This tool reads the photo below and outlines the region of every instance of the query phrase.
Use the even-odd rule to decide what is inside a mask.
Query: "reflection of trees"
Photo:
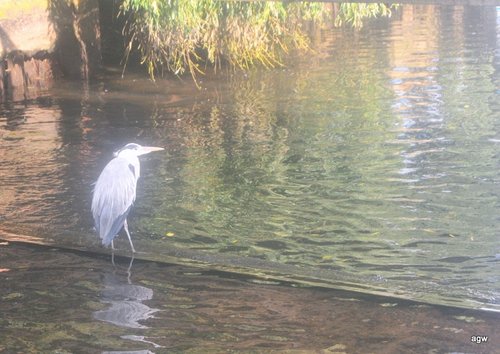
[[[301,60],[293,64],[294,70],[255,71],[244,75],[234,75],[229,86],[218,89],[217,94],[209,100],[201,100],[188,110],[176,109],[177,126],[183,139],[183,156],[178,177],[182,184],[172,186],[177,189],[178,202],[175,206],[168,200],[164,205],[168,221],[153,221],[155,231],[159,233],[172,229],[186,238],[198,232],[192,229],[193,221],[202,234],[228,242],[236,239],[243,244],[304,233],[304,230],[317,229],[328,232],[338,227],[339,218],[335,214],[335,194],[350,193],[354,202],[345,208],[357,207],[356,213],[363,215],[363,207],[370,208],[374,202],[354,204],[360,200],[378,196],[367,190],[379,175],[378,168],[394,161],[383,158],[389,154],[384,132],[391,123],[380,113],[386,110],[387,90],[378,83],[383,79],[381,72],[374,69],[383,56],[374,46],[367,54],[364,48],[365,63],[352,68],[342,65],[346,58],[340,57],[328,62],[317,59],[322,70],[310,66],[310,61]],[[343,39],[337,38],[326,42],[329,48],[317,48],[321,51],[333,50],[340,54],[356,35],[353,31]],[[380,135],[370,133],[373,149],[358,151],[358,132],[380,131]],[[354,229],[366,227],[361,224],[346,226]]]
[[[224,230],[230,229],[246,219],[244,214],[252,212],[253,204],[258,202],[259,189],[270,176],[270,172],[281,168],[281,162],[288,148],[286,142],[287,130],[278,119],[274,100],[267,97],[268,90],[263,83],[259,84],[260,78],[254,77],[247,80],[243,78],[234,81],[226,91],[218,93],[218,101],[212,104],[199,103],[189,111],[181,113],[183,144],[185,145],[182,168],[179,176],[183,183],[179,205],[186,211],[194,213],[200,222],[200,226],[216,238]],[[247,211],[245,205],[251,205]],[[253,217],[248,216],[248,222]]]
[[[389,48],[377,42],[376,33],[367,38],[345,31],[318,50],[335,53],[314,67],[304,60],[294,64],[294,71],[251,72],[248,76],[235,77],[229,87],[222,86],[216,97],[199,101],[196,106],[181,113],[175,134],[183,137],[182,161],[177,161],[178,172],[170,186],[176,202],[164,201],[158,211],[169,221],[151,220],[150,229],[160,233],[174,229],[177,236],[165,242],[188,248],[203,247],[314,267],[334,266],[364,274],[389,277],[402,274],[413,279],[434,275],[421,264],[427,264],[450,274],[461,265],[444,265],[429,258],[468,253],[485,254],[485,242],[470,251],[465,245],[472,237],[493,240],[498,198],[495,192],[499,173],[493,168],[496,145],[484,141],[480,134],[499,132],[494,119],[494,101],[480,92],[493,92],[491,62],[494,58],[488,38],[480,38],[479,43],[455,30],[443,33],[438,19],[419,15],[420,8],[413,14],[418,22],[395,21],[392,34],[397,38]],[[483,61],[478,65],[467,64],[469,54]],[[438,28],[434,37],[414,28],[433,29]],[[477,120],[463,111],[473,107],[479,115]],[[335,254],[334,262],[322,261],[322,256],[331,254]],[[346,58],[358,58],[346,66]],[[359,45],[352,46],[353,40],[360,40]],[[413,240],[431,241],[427,245]]]

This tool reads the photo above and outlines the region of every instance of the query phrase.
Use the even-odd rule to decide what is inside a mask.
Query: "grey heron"
[[[136,252],[132,242],[127,223],[127,216],[136,197],[136,190],[137,182],[140,176],[140,164],[138,156],[146,154],[155,151],[163,150],[164,148],[143,146],[133,143],[129,143],[115,153],[115,158],[110,161],[105,167],[98,178],[94,189],[91,209],[93,216],[96,229],[102,241],[103,245],[107,246],[111,245],[114,250],[113,240],[123,227],[128,237],[132,252]]]

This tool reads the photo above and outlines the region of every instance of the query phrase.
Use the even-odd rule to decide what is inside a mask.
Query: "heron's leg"
[[[132,257],[131,257],[129,265],[127,269],[127,276],[128,284],[132,284],[131,281],[131,271],[134,259],[134,255],[132,253]]]
[[[111,240],[111,246],[112,250],[115,250],[113,240]]]
[[[125,218],[124,227],[124,228],[127,234],[131,247],[133,253],[137,252],[136,251],[133,245],[130,234],[128,228],[127,220]]]
[[[114,250],[112,250],[111,259],[113,267],[114,265],[115,267],[114,256]]]

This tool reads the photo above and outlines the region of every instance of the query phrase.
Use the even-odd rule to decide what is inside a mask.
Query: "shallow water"
[[[92,184],[114,151],[129,141],[165,147],[165,152],[144,157],[137,201],[129,221],[139,258],[189,264],[266,277],[469,308],[499,310],[500,289],[499,276],[500,155],[499,58],[499,16],[496,7],[403,6],[391,19],[371,21],[362,30],[332,29],[316,32],[313,55],[294,58],[286,68],[202,77],[200,91],[190,81],[160,80],[153,84],[130,73],[124,81],[111,73],[86,89],[71,83],[61,83],[42,97],[28,101],[2,103],[0,110],[1,161],[0,237],[88,250],[102,250],[92,229],[90,206]],[[128,243],[122,236],[116,246],[127,253]]]
[[[373,352],[378,353],[496,353],[500,347],[497,325],[498,315],[468,310],[445,308],[380,297],[358,295],[341,291],[301,287],[297,285],[262,280],[180,266],[175,266],[136,260],[130,265],[130,259],[115,257],[114,267],[109,256],[14,244],[1,244],[0,249],[0,314],[0,352],[15,353],[95,353],[99,352],[122,353],[207,353],[236,352],[271,353],[275,352],[300,353],[308,352],[341,353]],[[487,342],[478,344],[471,342],[472,336],[488,336]]]

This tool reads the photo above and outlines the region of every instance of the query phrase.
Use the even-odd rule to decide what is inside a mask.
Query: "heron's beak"
[[[164,148],[158,147],[156,147],[142,146],[140,150],[138,155],[142,155],[147,154],[151,152],[164,150]]]

